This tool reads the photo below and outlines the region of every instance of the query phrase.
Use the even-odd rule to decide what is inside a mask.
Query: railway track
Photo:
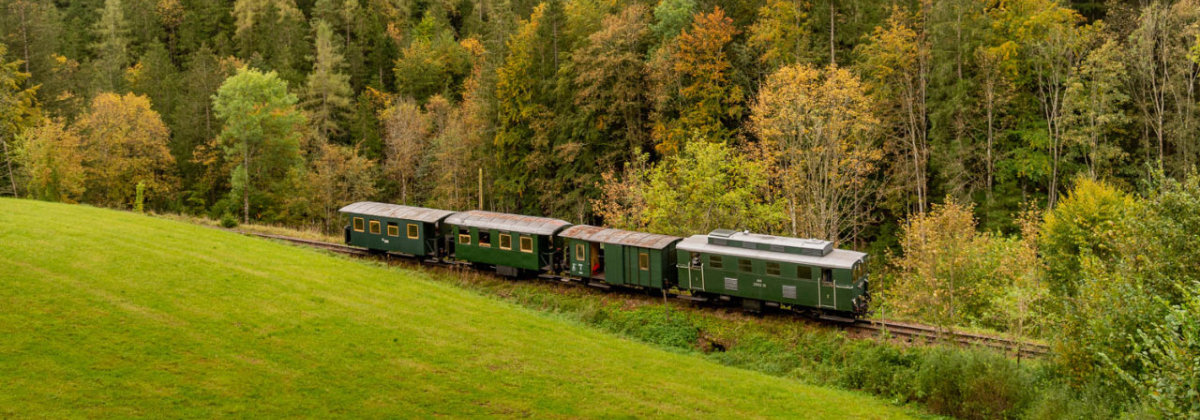
[[[980,346],[998,350],[1022,358],[1032,358],[1044,355],[1049,351],[1048,345],[1026,342],[997,336],[941,329],[935,326],[883,320],[857,320],[852,323],[837,323],[845,330],[868,334],[879,335],[886,334],[910,343],[930,343],[945,341],[965,346]],[[244,235],[262,237],[354,256],[395,258],[444,267],[462,266],[460,264],[444,261],[420,260],[407,255],[387,253],[377,253],[342,244],[296,238],[280,235],[241,231],[236,231]],[[562,282],[573,282],[570,278],[549,274],[541,274],[537,278]],[[695,301],[687,296],[676,296],[668,294],[668,296],[687,301]],[[608,288],[605,284],[597,287]]]
[[[1032,358],[1042,356],[1049,352],[1049,347],[1043,344],[1033,343],[1001,337],[968,332],[948,330],[933,326],[900,322],[879,320],[857,320],[854,324],[847,325],[846,329],[857,330],[877,334],[882,334],[886,333],[912,343],[925,342],[949,341],[966,346],[981,346],[999,350],[1019,358]]]

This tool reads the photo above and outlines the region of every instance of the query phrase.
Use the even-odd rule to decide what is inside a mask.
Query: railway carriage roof
[[[584,225],[576,225],[562,231],[558,236],[594,242],[654,249],[663,249],[682,238],[672,236],[639,232]]]
[[[343,213],[350,213],[371,216],[410,220],[418,221],[428,223],[434,223],[451,215],[457,212],[443,210],[399,205],[374,202],[356,202],[343,207],[339,211]]]
[[[685,251],[764,260],[797,264],[826,268],[851,269],[856,262],[862,260],[867,254],[855,251],[840,249],[836,249],[824,256],[814,256],[743,248],[739,247],[710,244],[708,240],[708,235],[694,235],[679,242],[676,247],[678,250]]]
[[[492,229],[539,235],[552,235],[563,227],[570,226],[569,222],[557,219],[476,210],[457,213],[447,218],[446,223],[458,226],[463,226],[487,229]]]

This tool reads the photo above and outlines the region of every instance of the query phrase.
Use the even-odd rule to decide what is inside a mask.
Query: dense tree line
[[[1124,379],[1122,387],[1161,386],[1139,376],[1163,367],[1172,349],[1151,341],[1181,329],[1153,330],[1136,320],[1099,314],[1122,291],[1091,286],[1108,278],[1137,291],[1151,286],[1170,299],[1137,302],[1145,311],[1196,320],[1194,265],[1149,267],[1138,252],[1155,252],[1156,261],[1191,258],[1148,239],[1190,224],[1200,144],[1200,1],[1126,3],[1048,0],[903,2],[804,0],[707,1],[353,0],[0,0],[0,193],[123,208],[145,208],[337,230],[337,207],[366,199],[453,209],[484,208],[674,234],[691,234],[724,227],[827,239],[892,257],[883,291],[921,297],[882,306],[906,315],[948,324],[974,324],[1022,334],[1063,337],[1064,358]],[[1109,348],[1088,347],[1104,327],[1132,337],[1102,345],[1161,351],[1115,361]],[[1098,226],[1071,227],[1094,218],[1124,229],[1096,237]]]

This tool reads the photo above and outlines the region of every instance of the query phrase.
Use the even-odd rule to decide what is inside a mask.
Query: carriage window
[[[353,220],[353,229],[358,232],[363,232],[364,230],[364,219],[359,217],[355,217]]]
[[[585,261],[585,245],[582,243],[577,243],[575,247],[575,259],[578,261]]]
[[[387,225],[387,235],[390,236],[399,236],[399,230],[398,226],[394,223],[389,222]]]
[[[532,238],[523,236],[520,239],[520,251],[522,252],[533,253],[533,243]]]
[[[419,239],[419,232],[418,225],[409,223],[406,227],[406,234],[409,239]]]
[[[478,234],[478,246],[485,247],[490,247],[490,232],[486,231],[480,230]]]
[[[512,250],[511,241],[511,235],[503,233],[499,235],[499,247],[504,250]]]
[[[640,271],[649,271],[650,266],[649,257],[648,253],[644,252],[640,252],[638,256],[638,262]]]
[[[797,271],[796,277],[797,279],[810,280],[812,279],[811,268],[806,266],[800,265],[796,267],[796,273]]]
[[[373,220],[369,222],[370,229],[370,233],[372,234],[376,234],[377,235],[381,233],[381,225],[379,221],[377,221]]]
[[[470,245],[471,241],[471,238],[469,234],[460,234],[458,237],[458,243],[464,245]]]
[[[751,260],[745,259],[739,259],[738,263],[740,271],[750,273],[748,272],[752,272],[752,264]]]
[[[773,276],[779,276],[781,272],[780,265],[779,263],[769,262],[766,265],[766,274]]]
[[[722,257],[713,255],[709,257],[709,263],[712,268],[720,269],[723,268],[723,264]]]

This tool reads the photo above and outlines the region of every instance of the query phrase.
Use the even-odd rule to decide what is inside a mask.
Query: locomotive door
[[[687,289],[692,290],[697,288],[704,289],[704,276],[703,263],[700,254],[692,251],[688,263]]]
[[[836,289],[832,274],[832,270],[824,267],[821,271],[820,279],[818,283],[819,295],[819,306],[823,308],[836,308]]]

